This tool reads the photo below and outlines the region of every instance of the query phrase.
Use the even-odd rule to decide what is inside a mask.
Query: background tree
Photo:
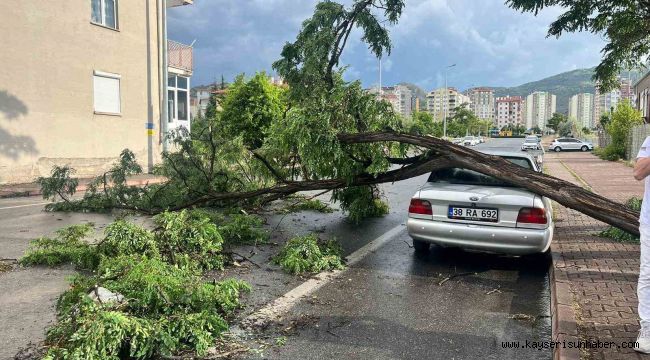
[[[552,117],[547,121],[547,123],[546,127],[558,132],[558,128],[561,123],[566,122],[567,118],[564,114],[558,113],[554,113]]]
[[[602,50],[603,57],[600,64],[596,68],[594,77],[604,92],[619,87],[618,76],[622,70],[643,66],[650,52],[650,6],[650,2],[645,0],[507,0],[506,4],[514,9],[526,12],[531,12],[537,15],[543,8],[560,6],[566,10],[551,24],[547,35],[558,37],[567,32],[586,31],[605,35],[607,43]]]
[[[268,129],[272,123],[282,118],[286,109],[285,90],[272,84],[265,73],[259,73],[249,80],[245,80],[244,75],[238,76],[233,84],[229,87],[228,92],[222,104],[223,110],[220,123],[223,127],[223,131],[230,136],[235,137],[241,136],[246,146],[252,150],[261,147],[267,134]]]
[[[606,129],[611,120],[611,114],[610,112],[606,112],[600,115],[599,124],[601,128]]]
[[[641,113],[632,106],[629,100],[625,100],[619,103],[616,109],[611,116],[611,120],[607,125],[606,129],[612,138],[612,142],[608,147],[607,151],[609,157],[625,158],[628,138],[630,131],[635,125],[639,125],[643,123],[642,117]]]

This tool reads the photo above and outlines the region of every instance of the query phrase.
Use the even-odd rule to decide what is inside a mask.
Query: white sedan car
[[[472,136],[467,136],[463,138],[462,144],[466,146],[475,146],[479,144],[479,140],[476,137]]]
[[[454,168],[447,168],[432,173],[427,182],[411,199],[407,223],[408,234],[412,237],[415,250],[419,252],[427,252],[431,244],[447,247],[457,247],[480,251],[516,255],[545,254],[550,247],[554,230],[551,201],[521,188],[515,187],[493,178],[470,170]],[[535,171],[539,171],[536,161],[530,156],[524,153],[491,153],[518,165]]]

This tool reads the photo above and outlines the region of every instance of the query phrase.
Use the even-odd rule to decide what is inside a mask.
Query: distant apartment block
[[[570,98],[568,106],[568,118],[576,121],[578,126],[582,128],[588,128],[590,129],[594,127],[594,95],[590,93],[583,93],[574,95]]]
[[[595,88],[593,125],[596,126],[600,123],[600,117],[604,114],[615,110],[619,102],[627,99],[633,104],[637,103],[638,97],[635,88],[627,78],[620,77],[619,82],[619,87],[610,91],[605,93],[601,93],[597,85]],[[639,82],[644,80],[642,78]]]
[[[69,165],[77,170],[76,176],[93,176],[107,171],[123,149],[130,148],[146,170],[159,161],[163,145],[161,128],[189,127],[190,114],[189,103],[190,76],[193,70],[192,47],[172,41],[165,42],[166,8],[193,3],[189,0],[76,0],[72,2],[48,1],[0,1],[0,30],[4,51],[0,51],[0,59],[3,69],[0,73],[0,183],[28,182],[39,176],[48,176],[53,165]]]
[[[405,117],[410,117],[414,109],[414,97],[411,91],[407,86],[401,85],[395,85],[397,86],[382,87],[380,92],[378,87],[371,88],[368,92],[379,95],[384,100],[388,101],[393,107],[394,111]]]
[[[442,88],[434,90],[427,95],[427,112],[431,114],[434,118],[436,120],[440,121],[444,119],[445,113],[447,117],[454,117],[456,108],[464,105],[469,106],[470,102],[470,98],[452,87],[448,88]]]
[[[515,127],[520,125],[524,125],[524,110],[525,100],[520,96],[510,96],[508,97],[500,97],[496,98],[496,114],[495,125],[500,129],[509,125]]]
[[[525,125],[527,129],[538,127],[542,130],[545,130],[547,122],[556,111],[556,96],[548,92],[535,92],[527,96],[525,104]]]
[[[212,84],[207,86],[202,86],[196,87],[191,89],[190,96],[191,112],[192,116],[204,116],[210,101],[211,96],[215,87]]]
[[[479,87],[468,89],[464,94],[469,98],[471,110],[479,119],[494,120],[495,116],[495,102],[494,91],[490,88]]]

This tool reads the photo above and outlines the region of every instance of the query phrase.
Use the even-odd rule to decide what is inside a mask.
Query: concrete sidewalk
[[[24,197],[27,196],[37,196],[41,195],[40,186],[34,182],[35,183],[13,184],[0,184],[0,198]],[[165,179],[165,178],[158,176],[147,174],[142,174],[129,177],[126,184],[133,186],[143,186],[149,184],[162,183]],[[93,178],[81,178],[79,181],[79,185],[77,189],[78,192],[84,192]]]
[[[553,254],[553,333],[557,340],[614,342],[614,348],[584,349],[560,349],[556,354],[556,358],[573,359],[641,359],[650,357],[643,357],[629,348],[623,347],[635,341],[639,328],[636,288],[639,270],[639,245],[622,243],[596,236],[608,225],[580,213],[556,204],[556,233],[552,248]],[[587,188],[603,196],[622,203],[633,196],[641,197],[643,193],[643,184],[634,180],[630,168],[620,163],[604,161],[589,153],[549,153],[546,157],[545,167],[549,174]]]

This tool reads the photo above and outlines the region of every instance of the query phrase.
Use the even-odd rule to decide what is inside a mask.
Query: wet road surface
[[[265,351],[264,358],[277,359],[549,359],[553,356],[549,350],[503,348],[502,342],[551,341],[548,277],[549,261],[545,258],[517,258],[465,252],[460,250],[434,248],[428,255],[417,255],[411,247],[411,241],[405,229],[384,246],[347,270],[343,275],[318,290],[309,298],[298,303],[286,316],[286,322],[296,324],[297,332],[287,338],[286,345]],[[391,214],[370,228],[349,231],[353,236],[348,237],[343,229],[332,229],[349,253],[389,228],[404,223],[409,198],[427,177],[421,177],[383,187],[391,204]],[[520,139],[491,140],[478,148],[519,151]]]

